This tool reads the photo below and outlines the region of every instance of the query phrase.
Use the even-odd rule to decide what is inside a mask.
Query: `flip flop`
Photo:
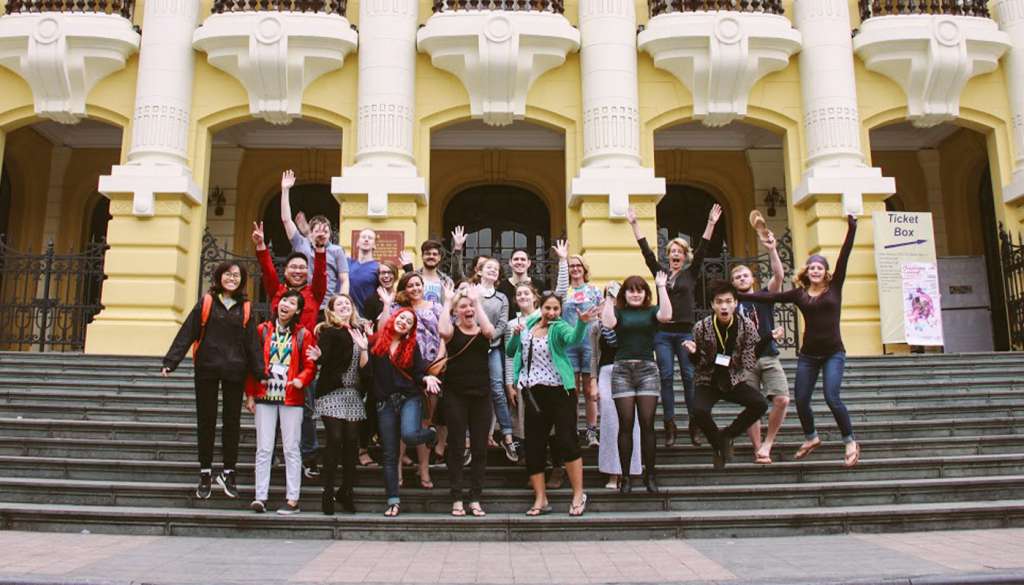
[[[861,449],[859,443],[854,443],[855,447],[854,451],[851,453],[847,453],[844,457],[844,463],[845,467],[852,467],[856,465],[859,461]]]
[[[399,516],[400,512],[400,504],[391,504],[386,507],[384,514],[387,517],[395,517]]]
[[[588,495],[583,493],[579,504],[571,504],[569,511],[569,516],[576,517],[582,516],[585,512],[587,506],[588,500]]]
[[[478,502],[471,502],[468,507],[469,512],[472,516],[477,517],[481,517],[486,516],[486,513]]]
[[[768,230],[766,222],[760,211],[755,209],[749,214],[749,221],[752,227],[758,232],[759,236],[763,238],[765,234]]]
[[[805,458],[809,456],[814,451],[822,445],[822,443],[819,439],[809,445],[802,445],[798,450],[794,456],[794,460],[800,460]]]
[[[460,502],[457,508],[454,504],[451,510],[451,515],[457,517],[462,517],[466,516],[466,511]]]
[[[552,507],[549,505],[541,507],[532,507],[524,514],[531,517],[541,516],[548,514],[552,512]]]
[[[757,454],[755,457],[755,464],[768,465],[774,463],[770,456],[766,455]]]

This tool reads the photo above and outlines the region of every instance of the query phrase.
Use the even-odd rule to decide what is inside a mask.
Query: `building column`
[[[85,352],[145,355],[163,355],[196,297],[203,222],[202,208],[203,198],[192,177],[187,158],[194,68],[192,37],[198,21],[199,0],[164,0],[145,3],[145,30],[142,38],[131,136],[132,141],[126,164],[113,167],[111,174],[100,178],[99,190],[111,199],[105,274],[102,301],[105,308],[88,328]]]
[[[64,193],[64,180],[73,149],[63,146],[56,146],[52,149],[45,216],[43,230],[43,240],[42,245],[45,247],[49,241],[57,242],[63,205]],[[81,219],[88,221],[87,217]]]
[[[622,221],[634,195],[633,204],[646,206],[640,222],[649,238],[653,238],[656,225],[650,222],[655,210],[646,210],[648,203],[655,207],[659,197],[665,195],[665,180],[655,177],[653,169],[642,166],[640,147],[640,124],[638,90],[635,4],[629,0],[581,0],[579,7],[579,26],[582,41],[580,53],[583,107],[583,159],[579,175],[572,180],[569,206],[581,205],[581,245],[592,262],[591,273],[598,278],[618,277],[623,254],[636,255],[636,247],[628,227]]]
[[[393,0],[388,2],[370,1],[360,3],[358,105],[355,165],[343,168],[341,176],[332,179],[332,190],[341,204],[341,241],[347,245],[350,232],[367,227],[398,229],[403,224],[407,246],[416,239],[415,221],[408,232],[407,220],[394,218],[407,214],[406,202],[425,205],[427,201],[426,181],[418,173],[413,152],[415,117],[415,100],[416,36],[418,24],[418,3],[414,0]],[[392,204],[390,196],[398,196]]]
[[[1014,154],[1014,171],[1012,181],[1003,187],[1004,201],[1019,207],[1024,205],[1024,0],[996,0],[991,4],[992,15],[1003,31],[1009,34],[1011,41],[1011,48],[1002,59],[1006,84],[1008,89]],[[1018,208],[1018,220],[1023,223],[1017,229],[1024,228],[1024,214]]]
[[[849,7],[847,0],[794,0],[794,21],[803,38],[803,47],[799,57],[803,110],[803,128],[806,146],[806,171],[793,196],[793,203],[804,210],[806,252],[820,252],[835,261],[846,230],[845,215],[850,210],[861,211],[859,233],[851,259],[844,292],[843,332],[848,352],[852,354],[877,354],[882,352],[876,278],[873,260],[871,213],[884,210],[884,198],[895,191],[895,180],[882,176],[880,169],[866,166],[861,141],[861,125],[857,101]]]

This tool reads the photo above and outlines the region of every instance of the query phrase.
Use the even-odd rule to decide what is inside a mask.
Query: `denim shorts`
[[[579,345],[566,347],[566,355],[575,373],[579,373],[590,374],[590,365],[592,354],[589,337],[589,334]]]
[[[644,396],[653,396],[657,397],[661,395],[660,376],[656,362],[649,360],[617,360],[614,364],[611,382],[611,393],[613,398]]]

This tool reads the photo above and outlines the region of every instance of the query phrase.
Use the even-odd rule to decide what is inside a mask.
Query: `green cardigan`
[[[567,357],[566,350],[569,346],[579,345],[585,338],[589,323],[579,319],[574,327],[560,319],[548,323],[548,338],[549,348],[555,368],[562,380],[563,387],[568,391],[575,389],[575,377],[574,370]],[[513,357],[514,371],[514,383],[518,384],[520,373],[523,366],[523,354],[521,344],[520,333],[514,333],[506,344],[506,355]],[[525,328],[530,329],[541,319],[541,314],[537,313],[527,317]]]

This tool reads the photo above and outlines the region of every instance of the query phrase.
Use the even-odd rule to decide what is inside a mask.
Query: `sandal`
[[[774,462],[769,455],[759,454],[761,453],[756,453],[754,462],[757,464],[766,465],[772,464]]]
[[[395,517],[399,516],[400,512],[400,504],[391,504],[386,507],[384,514],[384,516],[389,517]]]
[[[550,505],[546,505],[542,507],[531,507],[525,514],[528,516],[533,517],[540,516],[548,514],[552,512],[552,508]]]
[[[847,452],[844,457],[844,463],[845,467],[852,467],[856,465],[859,461],[861,449],[859,443],[853,442],[854,450],[851,452]]]
[[[421,488],[429,490],[434,488],[434,483],[429,479],[425,479],[419,476],[419,483]]]
[[[482,508],[479,502],[471,502],[469,505],[469,511],[472,516],[477,517],[481,517],[486,516],[486,512]]]
[[[580,502],[577,504],[571,504],[569,511],[569,516],[576,517],[582,516],[585,512],[588,501],[588,497],[586,493],[582,494]]]
[[[359,456],[358,461],[358,465],[365,467],[379,467],[379,465],[371,456],[368,451],[363,451]]]
[[[462,517],[466,516],[466,512],[463,505],[462,501],[457,501],[452,504],[451,515],[457,517]]]
[[[808,443],[802,444],[794,456],[794,460],[800,460],[807,457],[822,444],[820,438],[817,438],[809,444]]]

